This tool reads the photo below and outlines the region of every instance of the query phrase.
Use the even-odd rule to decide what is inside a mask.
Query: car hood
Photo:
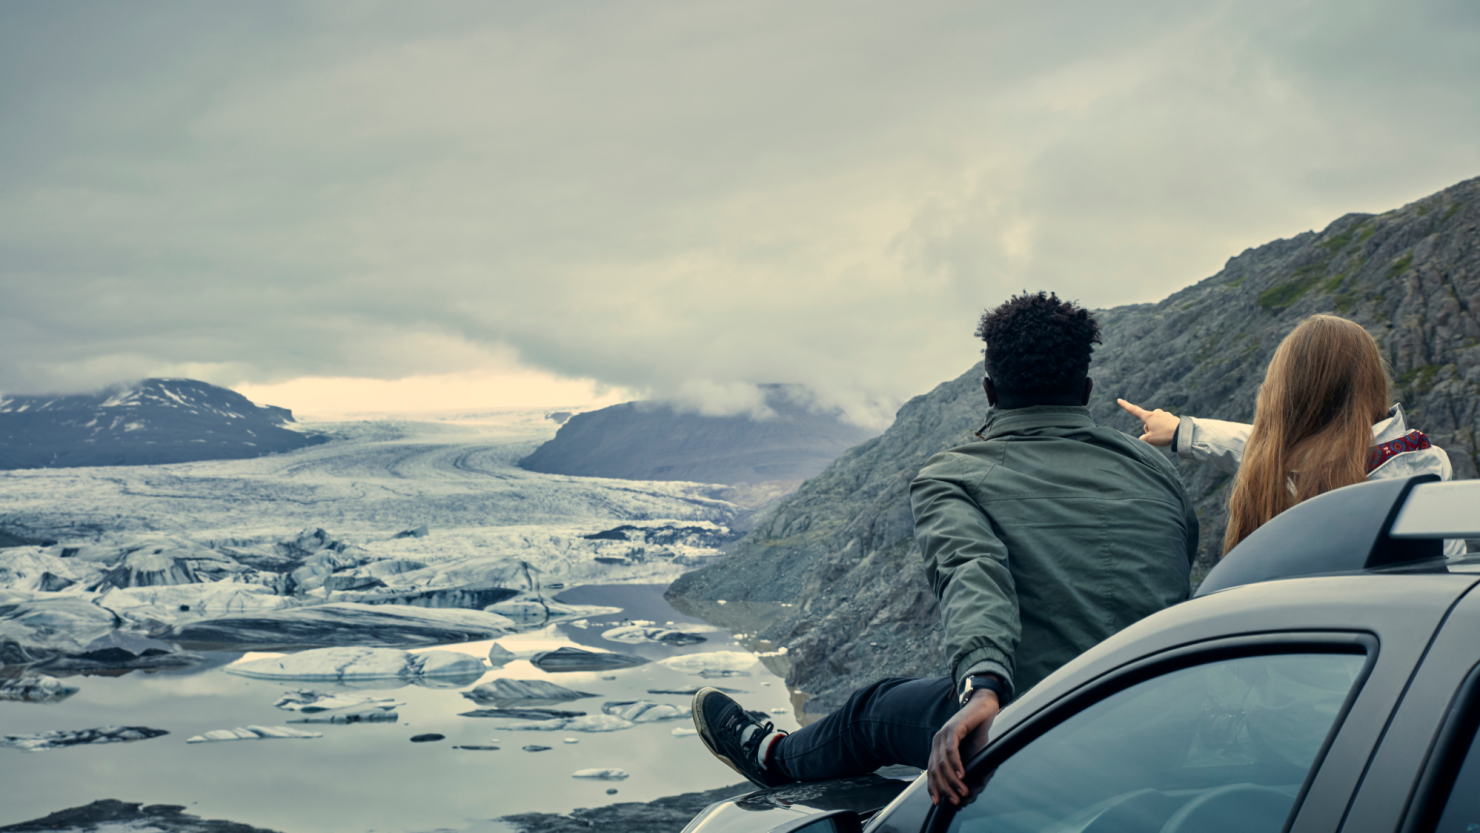
[[[813,814],[834,810],[847,809],[866,815],[884,807],[908,786],[920,770],[898,767],[902,771],[896,778],[874,773],[854,778],[814,782],[804,782],[758,791],[713,804],[687,825],[682,833],[763,833],[791,821]]]

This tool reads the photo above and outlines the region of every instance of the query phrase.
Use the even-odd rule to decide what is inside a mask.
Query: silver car
[[[1480,538],[1480,481],[1439,483],[1431,476],[1351,485],[1300,504],[1254,532],[1210,572],[1193,599],[1141,621],[1074,660],[1002,710],[967,770],[973,795],[961,807],[932,805],[923,775],[906,781],[885,771],[863,778],[801,784],[761,791],[715,804],[687,825],[686,833],[1116,833],[1291,833],[1384,831],[1466,833],[1480,832],[1480,592],[1480,556],[1451,561],[1442,557],[1442,538]]]

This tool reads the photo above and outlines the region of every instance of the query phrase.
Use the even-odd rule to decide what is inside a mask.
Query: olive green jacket
[[[1154,448],[1117,430],[1097,425],[1084,407],[1036,406],[991,413],[983,440],[931,457],[911,486],[911,502],[925,569],[942,611],[952,678],[959,684],[968,673],[998,672],[1017,693],[1023,692],[1084,651],[1139,619],[1189,597],[1190,568],[1197,546],[1200,525],[1173,465]]]

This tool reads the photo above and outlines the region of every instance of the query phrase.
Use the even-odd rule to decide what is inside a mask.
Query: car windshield
[[[949,830],[964,833],[1141,833],[1184,833],[1222,829],[1278,833],[1364,664],[1364,656],[1349,654],[1282,654],[1231,659],[1173,671],[1121,691],[1068,718],[1004,761],[986,780],[975,800],[957,814]]]

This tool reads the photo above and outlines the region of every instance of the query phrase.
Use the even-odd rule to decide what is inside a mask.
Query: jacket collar
[[[988,412],[986,424],[980,434],[983,439],[990,440],[1006,434],[1041,428],[1063,428],[1092,427],[1096,425],[1086,406],[1064,406],[1042,405],[1007,410],[995,408]]]
[[[1388,417],[1373,425],[1373,444],[1382,444],[1399,438],[1406,435],[1409,431],[1406,422],[1406,418],[1400,404],[1393,404],[1390,409]]]

